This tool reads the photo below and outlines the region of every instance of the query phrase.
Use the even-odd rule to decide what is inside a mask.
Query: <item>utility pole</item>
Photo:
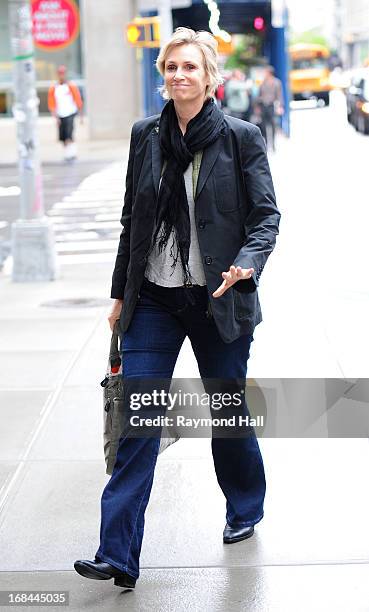
[[[8,0],[12,58],[13,66],[14,105],[12,109],[17,128],[18,161],[20,184],[20,218],[12,224],[12,251],[13,261],[12,280],[17,282],[54,280],[56,275],[56,256],[53,226],[44,213],[42,175],[38,152],[37,125],[39,100],[36,93],[35,84],[34,52],[30,0]]]

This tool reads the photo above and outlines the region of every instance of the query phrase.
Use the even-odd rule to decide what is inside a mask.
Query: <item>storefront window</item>
[[[37,84],[36,84],[38,95],[40,99],[40,114],[47,114],[47,92],[50,85],[56,78],[57,67],[62,64],[68,67],[68,77],[76,82],[81,90],[83,96],[84,84],[84,79],[82,63],[81,38],[79,34],[76,39],[70,44],[59,50],[54,51],[44,50],[35,46],[35,63]],[[8,0],[0,0],[0,115],[11,115],[11,109],[13,97],[12,90],[12,71],[13,67],[11,57],[8,10]],[[80,0],[75,0],[75,3],[79,9]]]

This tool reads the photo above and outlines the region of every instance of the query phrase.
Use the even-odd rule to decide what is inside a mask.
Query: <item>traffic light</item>
[[[135,47],[160,47],[160,18],[156,16],[152,17],[142,18],[135,19],[126,26],[126,36],[129,44]]]
[[[265,21],[263,17],[259,16],[258,16],[254,18],[254,20],[253,25],[255,30],[259,32],[264,31],[265,27]]]
[[[133,23],[132,23],[127,26],[127,39],[130,44],[134,45],[138,42],[144,42],[145,40],[145,30],[144,25],[137,25]]]

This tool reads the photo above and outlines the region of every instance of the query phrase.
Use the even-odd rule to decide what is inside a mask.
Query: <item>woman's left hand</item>
[[[247,279],[251,277],[254,272],[254,268],[246,269],[239,267],[241,266],[234,267],[236,266],[231,265],[228,272],[222,272],[222,276],[224,280],[222,284],[212,293],[213,297],[220,297],[228,289],[239,280]]]

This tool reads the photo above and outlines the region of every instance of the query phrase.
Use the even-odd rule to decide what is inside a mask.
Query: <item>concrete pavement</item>
[[[80,116],[75,119],[75,130],[74,134],[78,149],[78,156],[80,160],[100,160],[98,161],[120,159],[123,157],[127,144],[126,140],[108,140],[90,141],[88,137],[88,127],[89,121],[88,117],[83,117],[83,123],[80,122]],[[53,163],[57,163],[63,160],[63,149],[62,145],[58,140],[56,121],[53,117],[47,116],[38,117],[38,132],[40,160],[43,162]],[[16,126],[13,118],[0,118],[0,133],[2,146],[0,148],[0,165],[13,165],[17,163],[17,151]]]
[[[268,486],[264,517],[251,540],[224,547],[221,537],[224,521],[224,500],[215,478],[210,451],[210,440],[181,440],[159,457],[153,491],[148,509],[141,561],[142,572],[134,593],[123,593],[110,583],[87,581],[74,573],[73,560],[93,557],[98,544],[100,494],[108,478],[103,471],[101,381],[105,370],[109,333],[106,321],[107,307],[103,305],[89,308],[45,306],[48,301],[88,298],[104,299],[108,291],[110,268],[109,264],[65,266],[60,279],[52,284],[12,285],[7,277],[1,279],[1,414],[2,418],[1,451],[0,541],[2,553],[0,578],[1,590],[70,590],[70,610],[113,610],[123,605],[130,610],[284,610],[343,610],[367,610],[368,593],[364,575],[368,568],[368,499],[364,484],[369,451],[367,440],[313,440],[261,439],[260,443],[264,457]],[[174,376],[197,369],[188,346],[184,345]]]
[[[124,592],[112,584],[83,579],[72,570],[76,558],[92,558],[98,546],[100,493],[109,476],[105,476],[102,445],[102,403],[100,383],[104,375],[110,334],[106,320],[113,253],[100,257],[97,252],[84,258],[61,258],[60,276],[54,283],[12,284],[6,271],[0,277],[0,406],[2,427],[0,435],[0,590],[69,590],[71,610],[183,610],[275,612],[369,610],[368,566],[368,524],[369,498],[366,485],[369,454],[368,439],[260,439],[268,483],[264,517],[251,539],[227,547],[222,544],[225,502],[214,475],[209,440],[180,440],[159,457],[151,499],[147,510],[140,577],[134,592]],[[336,257],[342,252],[340,239],[334,240],[331,230],[332,222],[339,238],[352,217],[337,218],[332,212],[345,210],[340,179],[333,171],[339,161],[329,139],[333,132],[347,139],[358,136],[339,123],[335,107],[294,116],[294,135],[291,141],[279,140],[279,153],[270,159],[283,218],[279,244],[263,274],[260,291],[265,320],[255,334],[249,369],[250,377],[366,376],[367,305],[369,300],[359,258],[354,269],[342,261],[343,270],[349,274],[350,284],[342,283],[336,268]],[[174,376],[199,376],[188,341],[184,343]],[[361,200],[354,198],[352,215],[366,214]],[[355,239],[345,232],[345,250],[355,253]],[[314,141],[326,129],[321,146],[325,152],[314,149]],[[317,183],[305,179],[308,174],[327,180]],[[343,333],[343,316],[349,321],[349,332]],[[314,214],[315,224],[305,212],[309,206]],[[355,146],[366,148],[365,140],[355,141]],[[304,126],[304,143],[301,147],[301,131]],[[312,265],[311,253],[320,266]],[[327,234],[331,240],[326,250]]]

